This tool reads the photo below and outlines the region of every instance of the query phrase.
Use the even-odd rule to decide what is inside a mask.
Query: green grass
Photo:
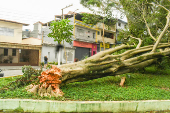
[[[113,101],[134,100],[165,100],[170,99],[170,70],[158,70],[152,67],[148,67],[150,68],[146,68],[145,74],[137,73],[129,73],[121,75],[122,76],[126,76],[126,80],[125,85],[124,87],[120,87],[119,84],[121,77],[116,76],[115,78],[111,76],[93,80],[84,82],[79,82],[68,84],[60,88],[65,93],[63,97],[53,98],[43,97],[43,98],[37,95],[34,95],[26,92],[25,87],[15,89],[14,91],[8,91],[4,93],[0,93],[0,98],[6,98],[37,99],[47,99],[64,101],[68,100],[81,101]],[[5,85],[11,81],[15,81],[15,77],[11,77],[13,78],[1,78],[0,81],[0,88],[2,88],[2,85]]]

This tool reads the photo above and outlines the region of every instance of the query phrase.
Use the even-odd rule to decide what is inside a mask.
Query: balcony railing
[[[104,25],[104,29],[109,31],[116,32],[116,25],[115,25],[112,27],[109,26],[109,27],[106,25]],[[96,26],[97,28],[102,29],[103,29],[103,23],[98,23]]]

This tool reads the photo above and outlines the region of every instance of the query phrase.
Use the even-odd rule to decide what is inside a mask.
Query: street
[[[22,72],[22,66],[0,66],[0,69],[3,71],[1,72],[0,73],[4,73],[4,77],[15,76],[24,74]],[[33,68],[37,69],[41,68],[38,66],[32,66]]]

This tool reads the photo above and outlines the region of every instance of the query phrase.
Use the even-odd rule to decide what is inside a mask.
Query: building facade
[[[122,20],[118,19],[117,23],[116,24],[116,38],[117,38],[119,34],[119,30],[123,30],[127,29],[128,24],[126,24],[128,23]]]
[[[21,23],[13,21],[0,19],[0,65],[3,66],[16,66],[31,65],[38,66],[40,61],[41,55],[41,44],[37,42],[40,42],[38,41],[33,41],[34,39],[30,40],[32,39],[23,40],[22,35],[22,27],[23,25],[27,26],[28,24]],[[35,42],[34,44],[32,43]]]
[[[65,48],[61,51],[60,61],[63,63],[72,63],[76,60],[74,59],[82,60],[86,58],[96,54],[96,53],[104,50],[102,38],[103,32],[103,25],[102,23],[98,23],[98,24],[92,27],[91,25],[86,24],[82,22],[82,17],[81,13],[78,13],[68,12],[68,14],[64,14],[64,17],[69,19],[70,20],[70,24],[74,26],[72,39],[73,41],[69,43],[65,42],[61,42],[61,44],[63,44]],[[34,37],[38,39],[42,39],[41,61],[42,62],[44,62],[44,56],[47,56],[48,58],[48,62],[57,62],[58,57],[58,53],[56,51],[56,45],[59,43],[55,42],[54,43],[54,39],[47,36],[51,31],[50,31],[49,27],[51,22],[44,23],[38,22],[34,24],[34,29],[31,33],[29,30],[23,32],[23,36],[26,37]],[[104,34],[105,48],[107,49],[111,48],[115,45],[116,37],[116,24],[115,26],[107,27],[105,24],[104,27]],[[55,18],[61,18],[61,15],[56,15]]]
[[[101,23],[96,24],[98,25],[93,26],[86,24],[82,22],[82,17],[81,13],[76,13],[76,14],[72,12],[68,12],[68,14],[64,14],[65,18],[69,18],[71,20],[71,24],[74,25],[73,36],[73,47],[75,47],[75,58],[81,60],[85,58],[89,57],[99,52],[104,50],[102,38],[103,30],[103,24]],[[108,49],[112,47],[115,45],[116,35],[116,24],[115,26],[107,27],[105,24],[104,26],[104,30],[105,34],[104,36],[105,44],[105,48]],[[56,15],[57,18],[61,18],[61,15]]]

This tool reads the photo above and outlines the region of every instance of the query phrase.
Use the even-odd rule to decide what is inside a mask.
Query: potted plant
[[[8,60],[9,60],[11,64],[13,59],[13,58],[10,54],[10,56],[8,56]]]

